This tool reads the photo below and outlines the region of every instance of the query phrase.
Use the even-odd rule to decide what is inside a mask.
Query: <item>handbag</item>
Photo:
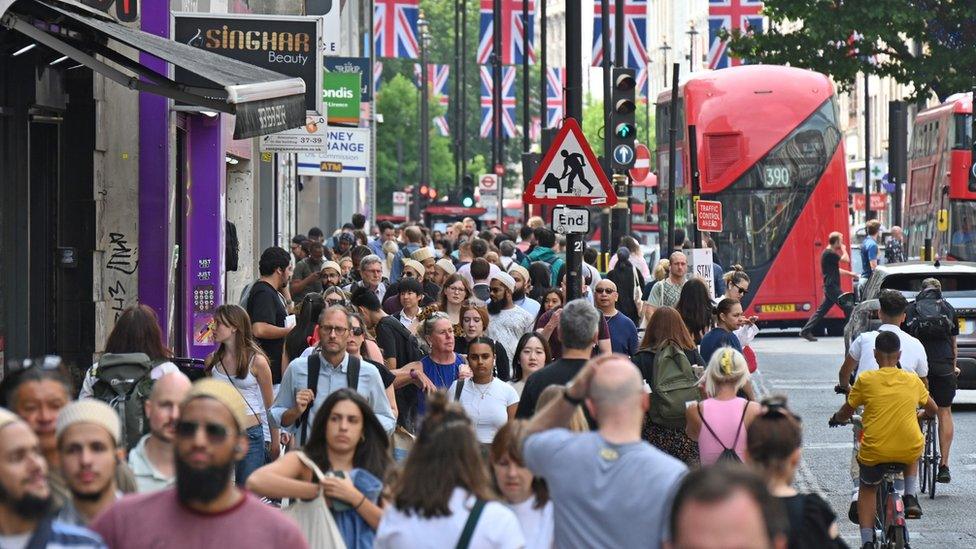
[[[304,535],[310,549],[346,549],[345,543],[334,519],[325,502],[323,497],[319,496],[311,500],[291,500],[288,506],[283,509],[284,513],[295,521]],[[317,483],[325,477],[318,466],[301,451],[294,452],[302,463],[312,471]]]

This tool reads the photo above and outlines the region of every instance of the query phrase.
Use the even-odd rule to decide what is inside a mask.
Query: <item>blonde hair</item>
[[[717,394],[719,387],[723,385],[734,385],[736,392],[746,385],[749,379],[748,365],[743,355],[731,347],[726,346],[717,350],[712,354],[705,372],[705,389],[708,396],[713,397]]]
[[[670,261],[667,259],[661,259],[657,264],[654,269],[653,274],[655,280],[660,281],[667,277],[670,266]]]
[[[396,254],[399,248],[393,240],[383,242],[382,249],[385,254],[384,272],[388,276],[392,269],[396,256]]]
[[[582,405],[577,405],[567,427],[571,432],[586,432],[590,430],[583,409]],[[549,385],[538,397],[536,406],[537,410],[542,408],[551,401],[562,397],[565,385]]]

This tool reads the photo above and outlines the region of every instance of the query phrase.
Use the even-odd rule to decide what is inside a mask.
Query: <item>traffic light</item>
[[[462,206],[468,208],[473,207],[475,203],[474,190],[474,180],[470,175],[466,175],[463,177],[462,184],[461,197],[460,202]]]
[[[636,135],[635,115],[636,107],[636,73],[634,69],[628,68],[613,68],[612,72],[611,117],[612,134],[611,143],[611,168],[616,171],[622,171],[632,168],[635,158],[634,148]]]
[[[436,189],[431,186],[424,184],[420,186],[419,193],[420,206],[421,210],[425,209],[428,205],[436,199],[438,195]]]

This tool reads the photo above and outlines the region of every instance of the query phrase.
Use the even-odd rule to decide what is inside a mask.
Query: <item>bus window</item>
[[[725,191],[718,193],[717,199],[722,202],[724,211],[736,214],[724,216],[725,230],[716,236],[718,248],[727,262],[741,264],[747,269],[761,267],[775,258],[840,142],[840,133],[836,127],[835,108],[831,100],[824,103],[818,110]]]
[[[949,241],[950,245],[949,251],[952,256],[960,260],[972,261],[976,256],[976,202],[956,201],[951,201],[951,210],[950,214],[951,228]]]
[[[952,149],[959,150],[970,150],[972,143],[972,114],[967,114],[958,113],[954,115],[954,124],[950,126],[952,133],[949,140],[952,145]]]

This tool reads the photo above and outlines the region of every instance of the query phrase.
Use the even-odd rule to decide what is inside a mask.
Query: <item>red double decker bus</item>
[[[909,177],[904,210],[903,222],[908,241],[908,255],[919,256],[926,239],[932,239],[933,250],[945,258],[970,261],[976,260],[976,188],[969,180],[972,163],[972,93],[961,93],[950,96],[944,103],[919,112],[914,121],[908,157]],[[939,210],[948,210],[948,231],[939,231],[937,222]]]
[[[848,243],[850,230],[844,152],[833,85],[826,76],[812,71],[780,66],[748,65],[690,75],[679,87],[679,104],[671,105],[670,89],[659,94],[656,112],[657,154],[660,178],[658,208],[662,243],[668,240],[668,132],[671,108],[678,110],[678,149],[675,186],[675,225],[691,234],[693,218],[688,127],[695,126],[701,198],[723,203],[723,232],[711,234],[717,245],[716,260],[726,269],[735,264],[743,265],[752,282],[743,308],[748,315],[757,314],[764,326],[801,326],[824,297],[819,257],[826,246],[829,232],[840,231]],[[827,317],[840,320],[831,324],[832,330],[842,329],[843,314],[836,306]],[[851,280],[841,280],[845,291],[851,290]]]

